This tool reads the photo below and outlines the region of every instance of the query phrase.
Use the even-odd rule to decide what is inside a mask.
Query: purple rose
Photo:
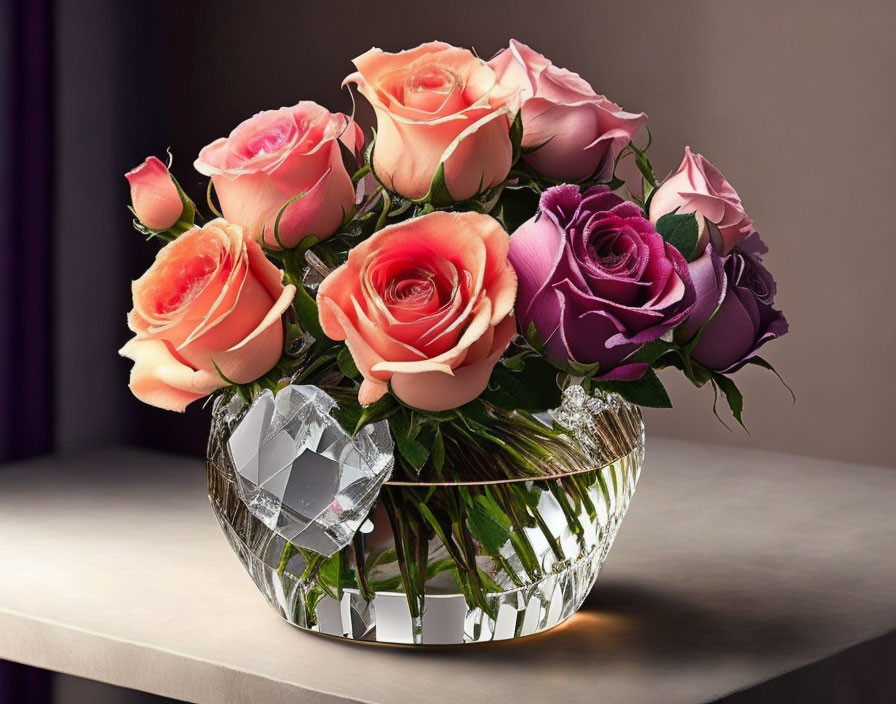
[[[569,360],[583,364],[599,363],[598,379],[636,379],[645,373],[647,364],[628,361],[642,344],[655,340],[684,320],[696,298],[686,261],[679,251],[664,241],[637,206],[618,197],[605,186],[594,186],[582,194],[576,186],[564,185],[548,189],[541,198],[539,214],[519,227],[511,238],[509,258],[519,278],[516,315],[524,333],[533,322],[544,343],[547,356],[560,363]]]
[[[734,372],[757,354],[759,348],[768,341],[784,335],[788,330],[788,323],[781,312],[772,307],[777,285],[761,260],[767,249],[756,232],[744,240],[725,258],[719,257],[709,245],[703,255],[690,264],[691,276],[697,291],[697,302],[688,318],[676,331],[676,338],[682,342],[690,341],[705,323],[706,327],[691,355],[694,360],[711,370],[727,373]],[[718,312],[710,321],[709,317],[718,306]]]

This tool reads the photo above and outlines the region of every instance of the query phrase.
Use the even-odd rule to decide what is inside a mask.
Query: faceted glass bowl
[[[639,410],[616,397],[587,398],[569,396],[554,416],[571,428],[593,462],[577,471],[550,477],[477,483],[434,484],[388,481],[350,543],[328,556],[290,543],[272,523],[247,504],[246,492],[228,447],[228,424],[215,421],[209,443],[208,484],[212,508],[230,543],[263,595],[284,619],[301,628],[353,640],[408,644],[456,644],[515,638],[551,629],[576,612],[592,587],[619,528],[638,480],[644,449],[644,428]]]

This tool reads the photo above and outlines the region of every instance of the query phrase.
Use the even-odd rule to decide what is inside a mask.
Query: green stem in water
[[[287,541],[284,545],[278,566],[277,573],[279,577],[282,577],[289,561],[294,555],[298,554],[299,550],[291,543]]]
[[[352,549],[354,553],[357,576],[359,586],[362,596],[366,602],[370,603],[374,597],[374,593],[370,586],[368,578],[367,565],[365,561],[365,557],[364,534],[359,531],[353,537]]]

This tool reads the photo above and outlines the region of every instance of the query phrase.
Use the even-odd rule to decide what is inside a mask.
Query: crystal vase
[[[616,396],[589,396],[579,387],[569,388],[553,417],[569,431],[569,441],[584,459],[574,470],[544,477],[461,483],[436,483],[384,480],[391,468],[375,448],[388,429],[368,427],[361,438],[349,438],[327,424],[324,406],[315,420],[295,412],[273,430],[251,431],[262,437],[261,450],[245,457],[231,436],[255,422],[217,403],[209,444],[208,487],[213,510],[230,543],[264,597],[284,619],[300,628],[352,640],[407,644],[459,644],[516,638],[551,629],[576,612],[593,586],[636,487],[644,452],[644,427],[639,410]],[[271,407],[256,415],[269,424],[279,411]],[[279,443],[286,454],[280,460],[270,448]]]

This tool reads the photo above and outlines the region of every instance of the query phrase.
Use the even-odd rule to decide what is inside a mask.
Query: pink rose
[[[496,90],[496,76],[490,67],[468,51],[440,42],[429,42],[414,49],[394,54],[372,49],[354,60],[357,71],[346,78],[344,83],[353,82],[375,109],[377,120],[377,133],[373,156],[373,168],[377,177],[391,190],[407,198],[422,199],[427,197],[440,164],[444,170],[444,185],[453,201],[462,201],[502,182],[510,170],[513,151],[509,133],[511,112],[508,106],[509,92]]]
[[[712,241],[714,249],[724,257],[741,241],[754,231],[753,221],[746,213],[738,194],[722,174],[702,155],[694,153],[686,146],[684,159],[676,172],[664,181],[652,196],[649,206],[649,217],[654,223],[661,217],[678,209],[677,213],[696,213],[700,235],[697,252],[701,254],[708,241]]]
[[[342,161],[339,140],[341,135],[351,151],[359,152],[363,138],[357,125],[346,115],[330,112],[313,102],[303,101],[293,107],[261,112],[237,126],[227,138],[220,138],[201,150],[194,166],[199,172],[212,178],[225,219],[243,227],[247,234],[259,240],[263,232],[265,243],[274,248],[293,248],[306,236],[315,235],[322,240],[334,233],[354,204],[354,187]],[[299,194],[305,194],[285,209],[279,225],[279,244],[275,238],[274,226],[277,215],[288,201]]]
[[[524,161],[546,177],[568,182],[577,182],[592,178],[608,179],[611,175],[615,158],[646,121],[646,115],[625,112],[616,104],[596,93],[590,85],[577,74],[555,66],[542,55],[516,40],[511,40],[509,47],[498,54],[489,62],[503,87],[519,91],[522,102],[523,148],[530,151],[524,154]]]
[[[358,400],[364,405],[375,402],[387,392],[390,382],[392,392],[407,405],[427,411],[450,410],[474,399],[485,389],[492,370],[517,330],[511,313],[516,293],[516,276],[507,259],[510,238],[497,221],[483,214],[438,211],[385,228],[351,250],[347,262],[329,275],[319,287],[318,298],[321,325],[327,337],[345,341],[363,378]]]
[[[132,206],[137,219],[147,228],[160,231],[170,228],[179,220],[184,209],[184,205],[176,185],[164,163],[154,156],[150,156],[140,165],[125,174],[130,185]]]
[[[132,285],[134,307],[128,316],[129,327],[137,334],[119,352],[135,362],[130,379],[130,389],[141,401],[169,410],[183,411],[188,404],[226,385],[221,375],[237,383],[251,382],[273,368],[281,356],[284,337],[281,316],[294,299],[295,287],[282,285],[281,273],[264,255],[258,243],[246,236],[239,226],[217,219],[200,228],[194,227],[160,250],[152,267]]]

